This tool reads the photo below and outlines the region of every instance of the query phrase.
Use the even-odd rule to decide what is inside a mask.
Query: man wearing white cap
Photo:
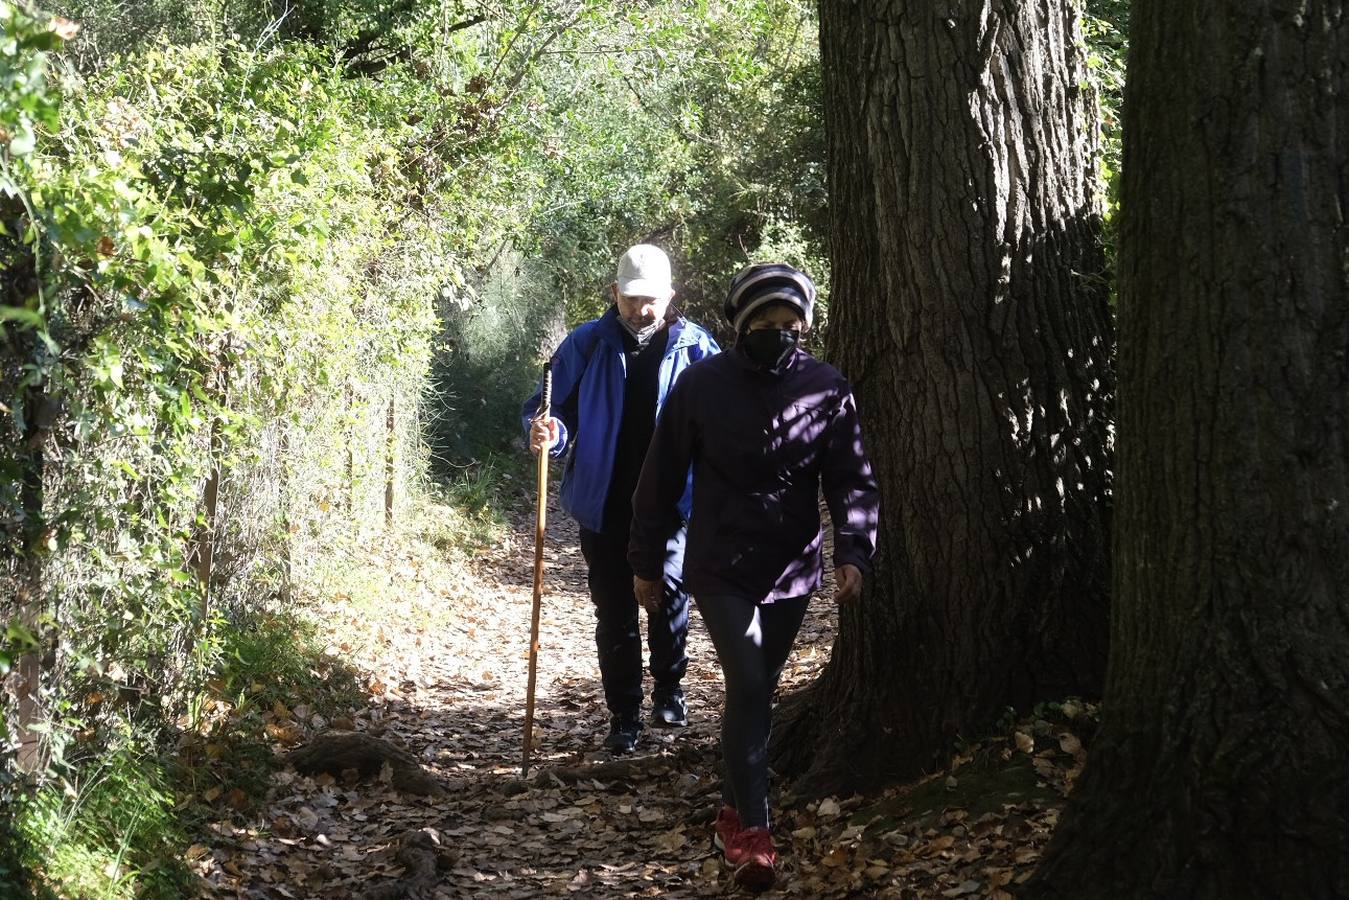
[[[674,293],[668,256],[654,245],[637,244],[620,257],[615,282],[609,286],[615,304],[599,318],[580,325],[565,338],[552,357],[554,415],[536,420],[540,391],[523,404],[522,418],[534,454],[549,448],[555,458],[569,453],[559,499],[580,526],[581,549],[588,565],[588,582],[597,620],[596,639],[603,688],[611,720],[605,747],[618,754],[633,751],[641,733],[642,655],[638,611],[627,554],[632,513],[631,499],[660,409],[677,378],[690,364],[719,351],[711,335],[670,307]],[[660,610],[648,618],[653,723],[662,726],[687,725],[687,709],[681,682],[687,667],[688,596],[683,587],[684,540],[691,499],[691,473],[686,473],[684,497],[668,527],[663,571],[664,595]]]

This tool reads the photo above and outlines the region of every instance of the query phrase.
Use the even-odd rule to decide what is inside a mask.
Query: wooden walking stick
[[[551,446],[544,446],[538,454],[537,471],[538,490],[536,512],[536,531],[531,622],[522,770],[522,779],[527,777],[533,740],[533,724],[543,578],[548,468]],[[536,419],[547,419],[550,414],[552,382],[551,363],[545,365],[540,403],[536,413]]]

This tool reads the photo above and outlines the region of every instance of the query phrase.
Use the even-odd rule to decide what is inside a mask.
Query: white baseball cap
[[[637,244],[623,254],[618,263],[616,280],[619,293],[625,296],[649,297],[661,300],[668,299],[673,293],[670,262],[666,254],[656,246],[648,244]]]

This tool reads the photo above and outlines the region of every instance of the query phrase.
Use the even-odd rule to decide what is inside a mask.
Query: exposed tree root
[[[391,770],[391,785],[404,793],[426,796],[442,796],[445,789],[407,752],[379,738],[356,732],[326,732],[288,754],[288,762],[300,773],[310,775],[325,772],[338,778],[349,770],[354,770],[363,778],[378,776],[386,762]]]
[[[397,859],[407,870],[405,875],[394,883],[374,887],[365,893],[364,900],[428,900],[433,897],[438,881],[438,870],[451,868],[455,861],[454,856],[440,844],[439,835],[431,828],[408,832],[400,839]]]
[[[782,698],[774,712],[774,721],[769,753],[770,763],[775,772],[786,778],[800,777],[811,765],[818,740],[820,719],[816,703],[817,682]]]
[[[556,779],[565,784],[574,784],[579,781],[629,782],[649,777],[653,770],[676,768],[687,769],[692,764],[705,758],[711,766],[713,753],[710,748],[700,745],[690,744],[677,746],[670,752],[656,756],[648,755],[634,755],[591,764],[552,767],[539,769],[529,780],[536,782]]]

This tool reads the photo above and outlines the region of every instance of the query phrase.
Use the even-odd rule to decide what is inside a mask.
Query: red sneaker
[[[741,824],[737,810],[732,807],[724,805],[719,812],[714,823],[714,846],[725,854],[727,863],[735,866],[738,862],[732,859],[730,855],[733,838],[741,829]]]
[[[775,883],[776,853],[770,831],[764,827],[751,827],[739,831],[734,837],[726,852],[727,860],[736,859],[735,882],[742,887],[755,891],[767,890]]]

